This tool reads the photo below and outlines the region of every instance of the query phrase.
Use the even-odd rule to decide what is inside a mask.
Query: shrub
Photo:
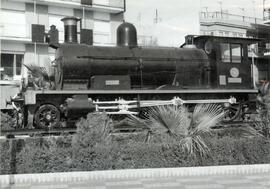
[[[112,146],[112,139],[110,135],[112,128],[112,120],[105,114],[88,114],[86,119],[81,119],[77,124],[77,131],[73,138],[72,143],[72,147],[73,151],[72,153],[73,165],[74,169],[79,170],[93,170],[103,167],[107,169],[111,169],[112,165],[111,164],[112,159],[110,153]],[[101,159],[101,161],[98,160]]]
[[[15,112],[16,111],[9,113],[11,114],[5,113],[4,114],[1,110],[0,114],[0,118],[1,122],[0,125],[1,129],[6,130],[10,130],[15,128],[17,124],[16,116],[17,116]]]
[[[53,138],[42,139],[44,138],[30,138],[25,141],[25,146],[21,152],[17,156],[17,173],[42,173],[49,172],[70,171],[71,162],[71,138],[67,137],[68,138],[62,137],[57,138],[51,137]]]
[[[19,140],[13,139],[8,139],[10,140],[2,141],[0,143],[0,153],[1,151],[0,158],[0,174],[6,174],[10,173],[14,174],[17,173],[17,164],[16,157],[17,157],[19,152],[24,148],[24,140],[20,139]]]
[[[151,141],[147,143],[139,141],[135,142],[127,138],[120,141],[115,141],[109,144],[99,143],[91,147],[75,149],[71,148],[71,138],[61,138],[63,137],[43,139],[37,138],[26,139],[25,146],[17,155],[17,173],[43,173],[48,172],[79,171],[106,170],[115,169],[140,168],[179,167],[217,165],[247,164],[270,163],[270,142],[259,137],[249,138],[237,138],[230,136],[226,136],[219,138],[212,134],[212,138],[207,138],[205,142],[207,142],[208,146],[212,153],[206,156],[200,157],[190,156],[184,153],[183,149],[179,147],[179,143],[159,143]],[[10,162],[9,141],[2,145],[8,153],[1,157],[1,174],[8,174],[10,170]]]
[[[249,164],[266,163],[270,162],[270,142],[264,138],[258,136],[252,137],[243,137],[235,136],[228,132],[218,135],[205,135],[209,132],[199,132],[200,136],[211,152],[203,156],[190,156],[181,145],[177,136],[169,134],[164,128],[155,131],[163,131],[158,135],[152,134],[153,138],[146,143],[142,139],[142,135],[130,134],[119,135],[111,137],[110,133],[112,125],[110,119],[105,115],[94,116],[93,114],[89,114],[86,119],[82,119],[78,124],[78,130],[77,134],[73,136],[69,136],[42,138],[29,138],[22,142],[17,143],[16,163],[17,173],[43,173],[47,172],[80,171],[105,170],[115,169],[142,168],[179,167],[214,165]],[[1,156],[0,162],[1,174],[6,174],[10,173],[11,161],[11,151],[10,142],[1,142],[0,145],[1,152],[5,152]],[[201,121],[196,121],[196,113],[188,125],[187,133],[196,129]],[[171,133],[178,133],[177,129],[171,129]],[[209,120],[207,118],[202,120]]]
[[[83,148],[90,148],[94,146],[98,143],[110,143],[110,133],[112,129],[112,120],[105,114],[88,114],[86,119],[82,119],[76,124],[77,126],[77,131],[73,138],[72,145],[74,149]]]
[[[11,155],[11,151],[10,144],[8,140],[4,141],[5,142],[1,141],[0,144],[0,174],[6,174],[10,173],[10,169]]]

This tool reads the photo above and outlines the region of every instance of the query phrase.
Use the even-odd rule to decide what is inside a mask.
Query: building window
[[[222,62],[229,63],[227,62],[237,63],[241,63],[242,59],[242,48],[241,44],[233,44],[225,43],[221,43],[220,46],[221,54],[221,58]]]
[[[1,70],[1,80],[13,80],[15,76],[17,76],[21,75],[21,70],[23,59],[24,54],[8,54],[2,53],[1,56],[1,66],[0,64]]]

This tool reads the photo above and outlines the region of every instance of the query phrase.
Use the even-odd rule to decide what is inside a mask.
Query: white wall
[[[6,10],[2,10],[1,13],[1,18],[2,32],[1,30],[2,36],[11,37],[16,37],[25,38],[28,36],[27,33],[26,21],[25,16],[25,12],[20,11]]]

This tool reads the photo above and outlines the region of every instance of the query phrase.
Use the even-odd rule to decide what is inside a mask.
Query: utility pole
[[[245,8],[239,7],[238,7],[242,12],[243,22],[245,22]]]
[[[205,15],[204,13],[206,19],[207,18],[209,17],[208,11],[208,7],[203,7],[201,8],[205,9]]]
[[[252,0],[253,12],[253,17],[256,18],[255,4],[255,0]]]
[[[201,7],[206,10],[205,11],[207,14],[208,12],[208,7]]]
[[[141,13],[140,11],[137,17],[137,23],[138,21],[140,28],[141,26]]]
[[[256,17],[255,4],[255,0],[252,0],[253,10],[254,23],[256,24],[257,22]]]
[[[223,11],[223,2],[221,1],[217,1],[218,5],[219,3],[220,9],[221,15]]]
[[[220,7],[220,16],[222,20],[223,18],[223,8],[222,5],[223,7],[223,2],[221,1],[217,1]],[[217,15],[218,17],[218,14]]]
[[[263,20],[265,20],[265,0],[263,0]]]
[[[161,19],[158,14],[158,10],[156,8],[155,13],[154,24],[156,24],[162,21],[161,20]]]

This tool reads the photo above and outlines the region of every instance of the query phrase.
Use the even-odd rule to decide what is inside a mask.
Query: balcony
[[[245,16],[240,15],[230,14],[226,12],[200,12],[200,21],[201,25],[211,26],[212,25],[222,25],[232,27],[234,27],[249,28],[252,23],[262,23],[263,21],[263,20],[258,18]]]
[[[69,8],[81,8],[83,7],[88,10],[98,11],[111,13],[114,14],[120,13],[125,11],[125,0],[92,0],[92,5],[83,5],[81,4],[81,0],[12,0],[10,1],[23,2],[27,2],[32,3],[36,1],[37,4],[43,4],[48,5],[59,6]]]

